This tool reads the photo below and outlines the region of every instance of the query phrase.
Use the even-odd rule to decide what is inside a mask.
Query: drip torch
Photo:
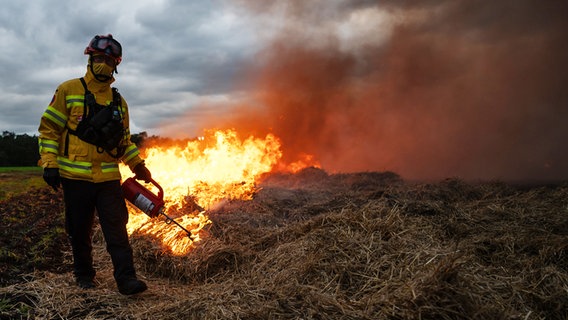
[[[164,213],[164,207],[165,203],[163,199],[164,193],[162,188],[153,178],[150,182],[159,189],[158,195],[156,195],[150,191],[133,178],[127,178],[122,185],[124,197],[131,203],[150,217],[153,218],[162,215],[166,218],[166,224],[174,223],[187,233],[188,237],[193,240],[193,237],[190,231],[189,231],[172,218]]]

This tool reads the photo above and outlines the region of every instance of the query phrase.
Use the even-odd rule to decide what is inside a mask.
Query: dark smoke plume
[[[310,153],[320,160],[323,168],[331,172],[391,170],[408,179],[434,179],[457,177],[466,179],[535,180],[568,180],[568,88],[568,1],[443,1],[347,1],[330,9],[325,7],[325,1],[291,1],[287,3],[288,23],[281,32],[258,56],[247,77],[255,91],[241,104],[231,110],[233,115],[222,124],[216,119],[206,125],[233,127],[242,132],[260,133],[270,131],[282,139],[284,154],[292,161],[297,154]],[[384,10],[394,17],[390,34],[385,42],[360,40],[354,50],[346,50],[335,33],[312,32],[297,25],[317,26],[346,18],[364,10]],[[261,0],[252,10],[268,10],[272,7]],[[377,37],[384,32],[377,29]]]

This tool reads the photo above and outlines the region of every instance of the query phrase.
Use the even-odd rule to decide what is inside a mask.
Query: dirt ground
[[[132,298],[119,295],[112,279],[112,270],[100,231],[95,234],[95,263],[97,270],[97,289],[84,291],[73,284],[70,251],[63,227],[62,195],[47,188],[37,188],[0,202],[0,319],[27,318],[102,319],[492,319],[568,319],[568,184],[542,185],[513,185],[500,182],[472,183],[451,179],[430,183],[403,182],[396,174],[370,172],[332,175],[311,167],[296,174],[274,174],[266,176],[252,201],[229,200],[208,213],[213,223],[194,250],[183,256],[174,256],[148,235],[135,234],[131,237],[138,272],[151,289]]]
[[[26,191],[32,187],[43,187],[45,184],[41,176],[41,171],[20,171],[16,172],[0,172],[0,201],[12,196]]]

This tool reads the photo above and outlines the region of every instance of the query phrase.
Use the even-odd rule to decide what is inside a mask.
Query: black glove
[[[135,177],[134,178],[138,180],[142,180],[146,182],[147,183],[151,182],[152,178],[150,171],[147,168],[144,163],[145,162],[140,163],[134,167],[133,172],[135,173]]]
[[[48,185],[52,187],[55,191],[57,191],[61,184],[59,170],[58,168],[44,168],[43,174],[43,178]]]

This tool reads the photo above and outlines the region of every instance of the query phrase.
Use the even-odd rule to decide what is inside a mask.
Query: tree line
[[[40,158],[38,144],[38,136],[35,135],[31,136],[27,134],[15,134],[14,132],[4,131],[0,139],[0,167],[11,167],[36,166]],[[149,136],[145,131],[140,133],[131,135],[131,141],[135,143],[140,148],[144,142],[150,140],[161,140],[166,139],[155,136]]]
[[[36,166],[39,159],[38,146],[38,140],[37,136],[31,136],[26,134],[18,135],[12,132],[4,131],[0,139],[0,166]]]

